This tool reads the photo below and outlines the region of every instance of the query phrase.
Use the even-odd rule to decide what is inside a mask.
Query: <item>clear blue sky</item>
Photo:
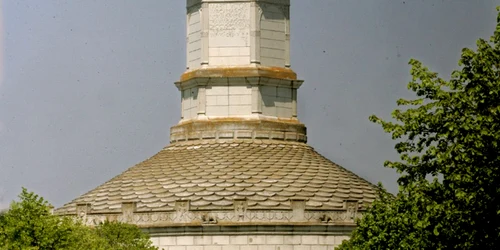
[[[5,206],[21,192],[21,185],[40,194],[58,206],[94,188],[133,165],[151,156],[168,144],[169,127],[177,123],[180,116],[180,96],[173,84],[185,68],[185,0],[103,0],[2,0],[3,39],[3,78],[0,84],[0,206]],[[455,68],[462,48],[475,46],[476,38],[491,36],[496,20],[495,6],[500,4],[500,0],[441,0],[376,0],[292,0],[291,14],[292,30],[292,67],[305,82],[299,91],[299,118],[308,126],[309,144],[328,158],[374,183],[381,181],[393,192],[397,190],[395,171],[383,167],[384,160],[397,158],[389,135],[383,133],[382,129],[368,121],[368,115],[375,114],[388,118],[397,98],[410,96],[405,86],[409,79],[407,60],[414,57],[446,77]]]

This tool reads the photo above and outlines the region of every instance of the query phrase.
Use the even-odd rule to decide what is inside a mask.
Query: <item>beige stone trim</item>
[[[271,67],[259,66],[255,67],[251,66],[243,66],[239,67],[217,67],[203,68],[185,72],[181,77],[180,81],[183,82],[190,80],[194,78],[213,77],[213,78],[220,77],[264,77],[281,79],[288,80],[297,80],[297,76],[295,72],[290,69],[278,67]]]

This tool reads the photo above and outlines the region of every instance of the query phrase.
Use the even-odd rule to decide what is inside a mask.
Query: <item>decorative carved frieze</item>
[[[186,210],[187,203],[182,202],[178,203],[178,210],[171,212],[156,212],[142,213],[138,212],[131,214],[126,213],[120,214],[87,214],[86,216],[77,218],[89,225],[96,225],[107,220],[114,220],[131,223],[141,226],[170,225],[189,223],[209,224],[228,223],[288,223],[339,224],[354,223],[355,219],[361,217],[360,213],[352,213],[352,211],[339,210],[337,211],[318,211],[304,210],[303,214],[298,218],[295,210],[247,210],[244,201],[236,201],[234,210],[210,211],[192,211]]]
[[[209,11],[210,12],[209,19],[209,32],[211,37],[236,37],[244,39],[248,39],[249,35],[250,28],[249,15],[249,9],[250,5],[249,2],[245,3],[214,3],[210,4]]]

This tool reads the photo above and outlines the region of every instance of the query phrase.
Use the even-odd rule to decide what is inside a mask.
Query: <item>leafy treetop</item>
[[[446,81],[414,59],[410,60],[411,70],[411,80],[407,87],[416,94],[415,100],[399,99],[396,103],[404,108],[393,110],[392,117],[396,122],[386,121],[376,116],[371,116],[370,120],[378,124],[397,141],[395,148],[400,155],[401,161],[386,161],[385,166],[396,169],[401,175],[398,180],[400,190],[395,199],[389,199],[384,191],[359,223],[350,240],[341,245],[339,249],[497,249],[500,241],[500,49],[500,13],[498,14],[496,28],[489,42],[483,39],[478,39],[476,50],[464,48],[459,63],[460,69],[452,72],[450,81]]]

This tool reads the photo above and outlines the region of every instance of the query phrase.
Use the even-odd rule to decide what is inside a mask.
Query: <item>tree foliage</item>
[[[148,236],[135,226],[117,222],[111,222],[107,221],[93,228],[84,225],[73,218],[56,216],[51,213],[49,205],[43,198],[23,188],[22,192],[19,196],[20,202],[13,202],[8,210],[0,215],[0,250],[23,249],[33,250],[52,249],[64,249],[75,250],[86,249],[107,250],[111,249],[126,250],[152,250],[157,248],[152,246]]]
[[[134,225],[117,222],[113,222],[105,221],[96,227],[96,232],[100,239],[104,239],[108,246],[108,249],[127,250],[153,250],[158,248],[152,246],[149,236],[140,231],[138,227]]]
[[[382,191],[378,199],[360,221],[350,240],[343,243],[338,249],[498,249],[500,245],[500,48],[500,13],[498,14],[496,28],[489,42],[483,39],[478,40],[476,49],[463,49],[459,63],[460,69],[453,71],[449,81],[443,79],[416,60],[410,60],[411,70],[411,80],[407,87],[416,94],[416,98],[410,100],[400,99],[396,103],[403,108],[392,111],[392,117],[396,122],[387,121],[371,115],[370,120],[381,125],[397,142],[395,148],[400,155],[400,161],[386,161],[385,166],[396,169],[401,175],[398,181],[401,189],[394,200]]]

